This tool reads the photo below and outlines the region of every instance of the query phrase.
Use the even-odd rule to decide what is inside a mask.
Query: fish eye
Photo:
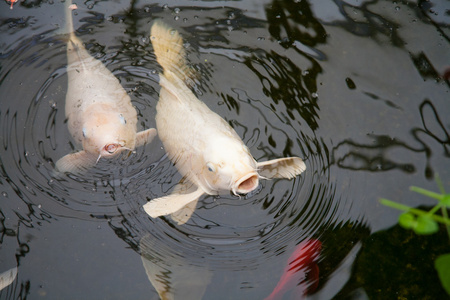
[[[108,153],[112,154],[118,149],[119,145],[117,144],[107,144],[109,145],[105,145],[104,148]]]
[[[206,166],[208,169],[208,171],[212,172],[216,172],[216,168],[214,164],[210,162],[209,161],[206,165]]]

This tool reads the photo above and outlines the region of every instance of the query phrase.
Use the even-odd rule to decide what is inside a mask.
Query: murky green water
[[[435,299],[445,297],[433,269],[433,257],[450,250],[445,233],[430,237],[417,237],[395,225],[399,212],[379,205],[380,196],[415,206],[435,203],[408,190],[410,184],[438,191],[432,175],[437,172],[450,191],[450,111],[449,82],[441,77],[450,66],[449,8],[444,2],[338,1],[187,1],[152,3],[141,1],[126,3],[88,1],[80,4],[74,20],[77,33],[93,56],[103,62],[127,90],[138,112],[138,130],[154,127],[155,108],[159,94],[159,71],[148,35],[153,19],[162,18],[182,34],[191,64],[201,75],[195,85],[195,92],[210,108],[228,121],[242,138],[258,161],[285,156],[303,156],[308,169],[297,179],[262,181],[258,189],[242,198],[229,195],[203,197],[189,223],[179,226],[169,218],[150,219],[141,208],[148,200],[163,196],[181,179],[158,140],[129,155],[101,161],[83,176],[53,177],[54,162],[75,148],[65,122],[64,105],[66,89],[66,45],[56,29],[64,23],[63,3],[21,1],[11,11],[5,2],[0,10],[0,272],[18,266],[17,280],[0,292],[0,299],[159,299],[146,273],[150,273],[174,288],[183,300],[189,291],[204,299],[265,299],[276,286],[296,245],[309,239],[320,240],[322,247],[318,262],[318,286],[306,296],[312,299],[349,298],[362,299],[404,298]],[[285,299],[302,297],[298,289],[287,291]],[[305,284],[314,285],[316,279],[309,276]]]

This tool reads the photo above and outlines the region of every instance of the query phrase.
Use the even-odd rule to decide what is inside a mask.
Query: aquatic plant
[[[406,229],[412,229],[417,235],[426,235],[433,234],[439,231],[439,223],[445,225],[450,242],[450,221],[447,210],[450,208],[450,193],[445,193],[445,192],[441,179],[436,175],[436,181],[440,191],[440,193],[436,193],[425,189],[414,186],[410,187],[410,190],[429,197],[438,200],[438,204],[428,211],[411,207],[407,205],[402,204],[382,198],[380,199],[380,203],[387,206],[404,211],[399,217],[398,224]],[[439,278],[446,292],[450,295],[450,253],[438,255],[434,262],[435,269],[437,270]],[[436,214],[440,209],[442,216]]]

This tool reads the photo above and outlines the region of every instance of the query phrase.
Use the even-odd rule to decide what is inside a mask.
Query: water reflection
[[[313,52],[317,51],[315,48],[320,44],[326,42],[326,31],[322,24],[315,18],[308,2],[303,1],[274,0],[266,10],[267,20],[269,24],[269,32],[283,47],[288,48],[292,47],[297,51],[303,55],[308,54],[293,46],[297,46],[296,43],[300,43],[305,46],[310,47]],[[323,59],[325,58],[320,56],[315,59]]]
[[[401,157],[391,154],[406,151],[411,151],[417,153],[422,153],[426,158],[427,163],[425,167],[424,173],[427,178],[432,179],[436,171],[431,164],[431,158],[433,151],[430,145],[430,141],[441,147],[442,153],[445,157],[450,157],[449,146],[450,140],[450,136],[437,110],[431,101],[427,99],[420,104],[419,109],[422,124],[421,128],[412,128],[411,134],[414,138],[414,143],[411,145],[391,136],[370,134],[367,136],[373,139],[369,144],[362,144],[349,140],[344,140],[334,147],[332,151],[333,156],[333,160],[339,167],[354,170],[364,170],[373,172],[386,171],[397,169],[407,173],[411,173],[416,172],[417,168],[413,163],[401,163]],[[392,156],[396,157],[392,159],[388,157]]]
[[[75,148],[65,127],[64,107],[65,81],[65,44],[48,32],[28,41],[30,47],[14,49],[11,53],[20,54],[27,66],[44,72],[43,80],[19,79],[36,83],[27,87],[36,94],[24,110],[12,106],[0,111],[5,135],[2,159],[3,175],[27,206],[32,217],[20,217],[23,224],[51,219],[55,216],[107,221],[118,237],[143,256],[143,262],[151,281],[160,293],[169,285],[175,290],[184,291],[182,270],[189,269],[191,274],[201,274],[195,297],[233,286],[232,295],[238,298],[248,295],[268,296],[280,277],[286,259],[300,242],[314,235],[320,239],[327,254],[327,228],[335,227],[335,221],[342,218],[335,186],[330,180],[330,155],[327,144],[315,136],[319,118],[316,79],[321,70],[316,58],[323,59],[321,53],[307,50],[325,41],[323,34],[304,35],[299,32],[295,34],[295,56],[299,61],[277,54],[275,49],[262,49],[253,44],[245,51],[240,50],[241,42],[228,35],[230,24],[252,36],[259,36],[264,22],[245,17],[245,13],[236,9],[216,9],[203,12],[189,8],[180,7],[189,16],[199,15],[197,24],[184,27],[187,32],[197,32],[198,42],[187,34],[188,42],[201,50],[201,56],[210,49],[217,54],[209,64],[193,56],[194,65],[205,74],[196,84],[196,90],[209,106],[227,119],[259,159],[270,159],[282,155],[300,155],[308,157],[308,175],[288,182],[277,180],[261,183],[255,191],[240,199],[229,195],[204,197],[192,219],[185,226],[178,226],[169,218],[151,220],[140,208],[147,200],[165,194],[180,180],[179,175],[158,145],[107,161],[101,161],[85,174],[54,178],[52,172],[56,159]],[[90,17],[80,19],[83,24],[78,31],[92,55],[108,66],[133,98],[142,127],[152,127],[159,88],[155,70],[159,68],[146,40],[141,39],[149,34],[135,28],[147,23],[156,15],[168,17],[170,12],[149,6],[138,21],[121,23],[118,14],[112,18],[112,24],[126,29],[126,38],[117,38],[115,34],[105,34],[116,46],[108,48],[101,43],[93,42],[87,37],[103,23],[103,14],[93,12]],[[312,26],[299,14],[288,18],[292,27],[297,21],[311,30],[323,30],[316,21]],[[216,80],[223,74],[233,74],[238,67],[239,83],[233,82],[233,75],[220,84]],[[207,14],[221,15],[218,27],[212,20],[201,24]],[[12,83],[21,76],[13,71],[8,78]],[[278,274],[268,274],[267,270],[279,267]],[[165,288],[154,282],[163,282]],[[232,66],[236,61],[245,63]],[[248,55],[253,49],[256,55]],[[23,128],[19,120],[25,120]],[[301,9],[307,8],[303,2]]]
[[[23,299],[29,294],[30,286],[30,280],[23,280],[18,269],[20,266],[24,257],[29,253],[30,249],[29,243],[30,237],[20,233],[22,226],[30,227],[34,227],[33,223],[31,223],[31,219],[21,215],[16,212],[19,221],[13,226],[10,225],[10,220],[12,216],[6,215],[4,211],[0,210],[0,242],[3,250],[6,250],[2,256],[0,275],[0,298],[9,299]]]
[[[293,50],[298,53],[298,58],[294,55],[284,56],[274,52],[257,51],[258,55],[247,58],[244,62],[252,72],[257,75],[262,85],[264,94],[272,99],[273,103],[269,108],[275,110],[281,101],[287,108],[287,116],[278,113],[285,123],[296,122],[303,126],[300,120],[306,121],[310,129],[315,130],[318,126],[317,83],[317,77],[322,70],[319,61],[325,59],[324,55],[317,50],[317,46],[326,42],[326,32],[322,25],[313,18],[309,5],[305,0],[293,3],[289,1],[275,1],[266,11],[269,24],[269,31],[271,35],[282,47]],[[294,110],[298,111],[299,117],[292,112]]]
[[[156,62],[148,39],[149,23],[161,16],[184,34],[191,64],[203,75],[192,83],[199,98],[228,121],[259,160],[298,155],[307,158],[307,170],[304,177],[291,181],[264,181],[255,191],[240,199],[230,195],[203,197],[193,217],[185,226],[179,226],[169,218],[151,220],[140,207],[149,200],[166,194],[181,178],[158,144],[98,165],[82,176],[52,178],[54,161],[74,149],[64,119],[66,46],[49,28],[47,9],[58,8],[58,4],[22,2],[13,11],[24,8],[38,17],[7,16],[2,18],[0,29],[3,38],[0,77],[0,166],[1,256],[9,261],[0,271],[18,266],[18,278],[1,292],[0,298],[24,298],[39,293],[39,282],[50,275],[33,267],[37,260],[53,261],[54,255],[49,251],[38,252],[34,242],[49,238],[44,250],[59,243],[44,234],[44,224],[52,224],[56,227],[76,221],[97,222],[101,228],[90,236],[102,236],[112,231],[134,251],[131,255],[143,255],[145,267],[139,259],[132,272],[123,275],[131,277],[147,268],[149,274],[165,284],[178,280],[174,274],[183,266],[195,273],[204,271],[206,275],[195,290],[207,300],[222,294],[234,299],[253,298],[262,299],[271,293],[283,272],[283,266],[298,244],[312,238],[320,240],[323,246],[318,265],[320,272],[319,285],[314,295],[320,298],[330,298],[338,293],[346,278],[345,265],[351,265],[359,249],[366,253],[370,245],[371,228],[379,228],[396,221],[396,216],[377,206],[376,196],[396,197],[401,186],[428,184],[427,178],[437,169],[447,179],[444,166],[449,154],[449,136],[445,118],[448,83],[437,77],[446,66],[448,43],[443,21],[430,14],[427,2],[421,2],[419,7],[405,3],[335,1],[338,19],[321,18],[320,10],[331,6],[305,2],[273,1],[261,9],[267,20],[249,16],[252,9],[186,7],[139,6],[109,2],[107,10],[101,3],[90,4],[92,13],[80,12],[79,33],[89,52],[109,68],[128,92],[136,108],[141,129],[154,126],[155,107],[159,91]],[[366,280],[362,286],[358,280],[380,272],[358,262],[344,296],[363,286],[369,290],[374,281]],[[369,261],[390,256],[375,246],[378,252],[372,252]],[[143,297],[143,289],[129,283],[134,298]],[[81,291],[77,279],[73,288],[60,292],[60,296]],[[75,264],[69,269],[72,274],[83,274],[82,266]],[[100,255],[111,261],[117,259],[102,248]],[[108,296],[109,289],[99,284],[96,289]],[[71,226],[61,226],[64,235],[71,235]],[[37,259],[33,253],[49,252]],[[198,6],[210,6],[209,2],[198,2]],[[67,251],[53,246],[55,253]]]
[[[302,231],[310,226],[311,222],[320,223],[320,220],[296,221],[285,227],[283,220],[266,226],[265,231],[260,231],[260,237],[245,235],[251,228],[241,232],[238,227],[209,220],[202,220],[208,223],[202,227],[198,224],[178,226],[161,220],[157,218],[152,225],[137,211],[122,215],[122,220],[112,219],[109,223],[117,236],[142,255],[143,264],[150,281],[162,299],[179,299],[190,294],[197,300],[201,294],[206,300],[221,291],[242,298],[241,290],[248,286],[256,289],[245,293],[251,297],[267,297],[275,286],[278,279],[282,276],[284,265],[278,258],[288,256],[295,250],[294,246],[310,235],[309,232],[303,235]],[[326,284],[328,278],[356,244],[370,233],[368,227],[362,223],[348,222],[334,223],[330,221],[324,224],[316,231],[324,249],[317,266],[320,276],[318,283],[316,277],[305,277],[300,274],[294,275],[303,280],[303,287],[314,285],[319,289]],[[265,270],[270,267],[273,278],[270,283],[260,284],[269,279]],[[235,233],[226,235],[227,227],[233,229]],[[225,278],[228,283],[225,287],[219,278]],[[288,294],[300,292],[287,289]],[[306,291],[302,289],[300,295]],[[309,293],[313,293],[312,288]]]
[[[436,235],[417,235],[411,230],[406,230],[398,225],[385,230],[374,233],[362,239],[362,247],[356,258],[355,263],[352,267],[351,278],[341,291],[337,294],[336,298],[352,298],[363,292],[368,299],[405,297],[406,298],[445,298],[446,293],[441,284],[433,264],[435,257],[449,252],[449,247],[447,242],[448,238],[444,225]],[[432,209],[429,206],[426,210]],[[385,254],[380,257],[380,253]]]
[[[421,76],[424,80],[430,79],[435,80],[439,82],[441,77],[440,73],[437,69],[431,62],[427,56],[424,52],[421,52],[416,55],[411,54],[411,58],[416,68],[419,72]],[[450,85],[450,84],[448,80],[446,82],[449,87]]]
[[[148,277],[150,281],[158,293],[161,299],[182,299],[191,300],[202,299],[207,287],[211,280],[212,274],[207,265],[194,265],[187,260],[180,257],[173,256],[169,258],[160,253],[167,253],[167,249],[162,249],[157,240],[153,237],[149,235],[142,238],[140,242],[140,252],[142,256],[142,261]]]

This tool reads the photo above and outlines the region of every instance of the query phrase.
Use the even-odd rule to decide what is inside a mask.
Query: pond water
[[[22,1],[15,4],[12,11],[3,2],[0,16],[0,273],[17,266],[17,276],[12,284],[0,291],[0,299],[158,299],[157,287],[149,279],[170,287],[176,299],[265,299],[276,287],[293,252],[306,241],[320,241],[321,247],[314,267],[306,266],[296,276],[302,285],[285,289],[284,299],[376,298],[411,297],[434,299],[445,296],[433,270],[432,256],[450,251],[445,234],[419,238],[395,225],[399,212],[378,204],[380,196],[413,206],[433,206],[434,201],[408,191],[411,184],[437,191],[434,174],[438,172],[446,188],[450,190],[450,105],[449,82],[443,74],[450,68],[449,5],[443,1],[218,1],[110,2],[86,1],[79,4],[73,25],[91,55],[106,64],[130,95],[138,114],[138,130],[154,127],[159,88],[158,66],[148,37],[152,22],[159,17],[182,34],[190,63],[200,74],[193,88],[200,99],[230,123],[259,161],[288,156],[302,156],[308,169],[296,179],[261,181],[258,189],[240,198],[232,195],[202,196],[193,217],[183,226],[166,217],[151,219],[141,208],[148,200],[167,195],[181,178],[158,140],[112,160],[102,159],[86,174],[54,176],[54,162],[76,148],[65,123],[64,104],[67,88],[66,45],[59,29],[64,23],[64,4],[59,1]],[[412,272],[417,276],[402,276]]]

